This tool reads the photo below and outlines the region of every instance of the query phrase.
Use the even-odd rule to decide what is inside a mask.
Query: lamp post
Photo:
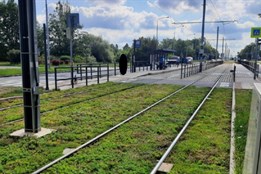
[[[256,80],[257,76],[258,78],[257,67],[257,60],[259,56],[259,51],[258,42],[259,38],[256,38],[256,42],[255,53],[255,59],[254,70],[255,68],[254,73],[254,80]],[[261,19],[261,13],[260,13],[258,15]]]
[[[162,16],[164,17],[159,17],[157,20],[156,34],[156,41],[157,41],[156,45],[156,49],[157,49],[158,43],[158,22],[160,19],[169,18],[169,16]]]
[[[49,27],[48,12],[48,5],[47,0],[45,0],[45,6],[46,20],[46,42],[47,56],[47,60],[48,68],[50,68],[50,53],[49,38]]]

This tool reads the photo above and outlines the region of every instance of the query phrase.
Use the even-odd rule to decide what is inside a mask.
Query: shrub
[[[11,64],[19,64],[20,62],[20,50],[17,50],[13,49],[7,52],[7,53],[9,60]]]
[[[70,61],[70,56],[65,55],[61,55],[63,56],[60,56],[60,60],[61,60],[65,62],[66,61]]]
[[[79,63],[83,63],[84,62],[84,58],[82,56],[78,55],[76,55],[73,59],[74,62]]]
[[[60,62],[60,60],[51,60],[51,64],[54,66],[59,66]]]

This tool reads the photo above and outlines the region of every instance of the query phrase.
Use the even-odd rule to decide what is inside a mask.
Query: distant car
[[[180,57],[178,56],[174,56],[168,59],[166,64],[169,65],[178,65],[180,62]]]
[[[190,64],[193,62],[193,57],[186,57],[186,62]]]

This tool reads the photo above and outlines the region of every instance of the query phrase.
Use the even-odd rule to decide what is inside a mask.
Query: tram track
[[[70,104],[65,105],[51,109],[46,111],[40,112],[42,115],[40,116],[44,116],[44,114],[46,114],[56,110],[65,108],[69,108],[78,104],[85,102],[90,101],[104,97],[110,95],[122,92],[133,89],[139,87],[143,86],[146,84],[142,84],[138,85],[133,85],[133,86],[122,89],[115,91],[107,93],[100,95],[99,95],[86,99],[75,102],[74,102]],[[4,127],[2,126],[13,124],[18,122],[23,121],[23,118],[19,118],[19,119],[14,120],[0,124],[0,127]]]
[[[114,94],[128,90],[129,90],[146,85],[147,84],[134,84],[136,85],[119,90],[107,93],[100,95],[99,95],[86,99],[74,102],[70,104],[70,103],[48,110],[40,112],[41,114],[45,114],[56,110],[59,109],[71,107],[75,105],[79,104],[83,102],[89,101],[103,97]],[[0,124],[0,127],[22,121],[23,119],[24,118],[20,118],[18,119],[17,119]],[[59,95],[59,98],[67,97],[74,96],[72,95],[79,94],[83,94],[89,91],[79,91],[81,92],[66,94],[61,96],[61,97]],[[11,106],[4,108],[0,108],[0,112],[3,111],[16,108],[22,106],[22,104],[20,104],[18,105]],[[50,100],[56,97],[49,97],[51,98],[46,98],[48,99],[43,101],[46,101]],[[155,82],[162,81],[158,79],[156,80],[154,80],[153,83]],[[115,86],[119,84],[115,83]],[[164,80],[163,78],[162,80]]]
[[[175,95],[192,85],[206,77],[208,75],[204,75],[204,76],[183,87],[177,90],[172,93],[161,99],[149,106],[133,115],[129,117],[123,121],[119,123],[107,130],[98,135],[85,143],[79,146],[75,149],[68,153],[58,158],[44,166],[38,169],[34,172],[33,172],[34,174],[43,172],[44,171],[52,166],[57,163],[71,156],[80,150],[98,141],[110,133],[114,131],[123,125],[129,122],[135,118],[146,112],[159,104]],[[216,83],[218,83],[219,79],[218,80]]]
[[[150,173],[151,174],[156,174],[156,173],[162,164],[171,152],[172,150],[178,142],[181,137],[184,133],[194,118],[205,103],[214,90],[217,86],[219,82],[222,77],[222,75],[220,75],[220,76],[216,81],[210,90],[199,105],[198,106],[197,108],[190,117],[186,123],[182,128],[170,145],[164,153],[158,162],[155,166]]]

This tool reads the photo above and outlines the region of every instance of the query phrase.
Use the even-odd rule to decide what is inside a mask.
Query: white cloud
[[[37,15],[36,19],[37,17],[37,23],[38,21],[40,25],[41,23],[41,25],[46,22],[46,18],[45,15]]]
[[[121,45],[122,46],[126,43],[131,44],[132,40],[141,36],[148,37],[154,37],[156,32],[157,19],[159,26],[159,39],[168,38],[173,38],[175,33],[175,38],[188,39],[193,38],[195,33],[196,39],[201,37],[201,24],[186,25],[182,28],[181,25],[173,25],[171,19],[162,19],[158,20],[159,17],[166,16],[173,16],[176,22],[183,21],[202,21],[202,0],[184,0],[180,1],[176,0],[147,0],[145,1],[135,0],[136,4],[131,0],[85,0],[80,2],[71,0],[72,12],[76,12],[80,13],[80,23],[83,24],[85,30],[93,34],[102,36],[105,39],[112,43]],[[257,0],[246,1],[242,0],[237,1],[227,0],[219,0],[213,1],[207,1],[206,21],[225,20],[238,20],[238,23],[231,23],[223,26],[222,24],[205,24],[205,36],[211,38],[216,38],[216,29],[218,25],[220,28],[220,37],[240,39],[238,42],[232,41],[229,45],[234,52],[240,51],[245,45],[251,42],[249,35],[251,26],[261,26],[261,19],[257,17],[257,13],[261,6],[261,2]],[[56,1],[52,0],[48,0],[52,3],[48,4],[49,9],[55,9],[56,5]],[[45,15],[38,14],[37,18],[40,23],[45,22]],[[51,14],[54,11],[48,10]],[[143,9],[139,7],[145,7]]]

